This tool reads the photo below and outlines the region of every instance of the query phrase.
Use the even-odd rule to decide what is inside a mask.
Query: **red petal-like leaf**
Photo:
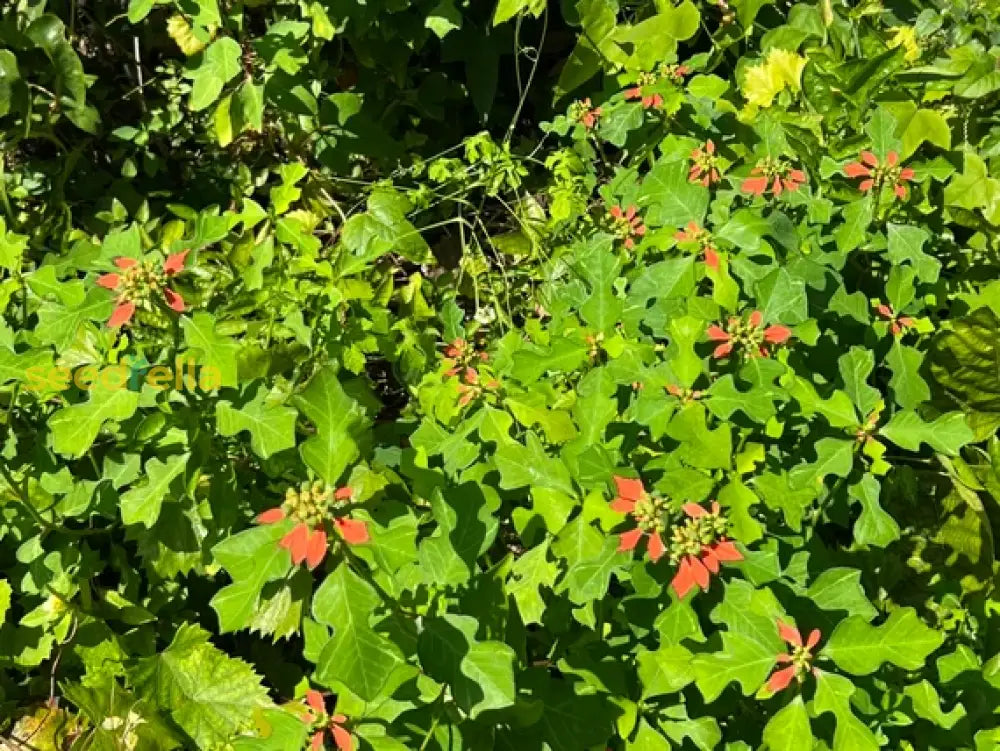
[[[718,345],[713,352],[713,357],[720,358],[728,356],[732,352],[733,347],[732,343],[728,342]]]
[[[699,518],[708,514],[708,513],[701,505],[694,503],[687,503],[682,506],[682,509],[687,516],[691,518]]]
[[[134,303],[123,303],[115,308],[108,322],[108,326],[112,328],[117,328],[130,321],[135,313],[136,307]]]
[[[336,490],[334,495],[335,499],[340,500],[346,500],[350,499],[352,495],[352,491],[350,487],[345,486]]]
[[[779,636],[785,641],[794,646],[801,647],[803,643],[800,632],[795,627],[778,620],[778,628]]]
[[[623,212],[620,206],[613,206],[609,212],[614,219],[619,219],[623,217]]]
[[[791,335],[791,330],[783,325],[772,325],[767,328],[764,333],[765,340],[771,343],[779,344],[785,342]]]
[[[617,549],[618,552],[624,552],[634,550],[643,534],[642,530],[638,528],[619,534],[619,545]]]
[[[906,188],[901,184],[896,184],[894,187],[894,192],[897,198],[903,201],[906,197]]]
[[[870,176],[871,172],[869,168],[858,162],[852,162],[844,166],[844,174],[850,178],[865,177]]]
[[[688,594],[695,585],[688,560],[685,557],[681,562],[676,573],[671,582],[671,585],[679,598],[682,599]]]
[[[786,688],[795,676],[798,671],[797,667],[793,665],[773,673],[767,683],[768,688],[773,692],[777,692]]]
[[[698,559],[692,556],[686,557],[690,564],[692,577],[697,584],[704,590],[708,590],[710,583],[710,573],[703,563]]]
[[[353,741],[348,731],[342,727],[332,724],[330,728],[334,741],[335,745],[339,751],[352,751],[353,747]]]
[[[169,289],[164,289],[164,297],[169,308],[177,312],[183,312],[185,309],[185,304],[182,297],[177,293]]]
[[[647,548],[650,559],[655,563],[662,557],[665,552],[665,546],[660,536],[655,533],[651,533],[647,544]]]
[[[114,260],[114,264],[119,268],[124,270],[136,265],[139,262],[135,259],[126,257],[119,257]]]
[[[767,188],[768,180],[766,176],[746,178],[741,185],[741,191],[757,195],[763,195],[763,194]]]
[[[713,270],[718,270],[719,266],[719,257],[716,251],[711,247],[707,247],[704,253],[706,266]]]
[[[860,183],[858,187],[862,192],[866,192],[872,189],[874,185],[874,180],[870,179],[866,179]]]
[[[890,151],[887,155],[887,163],[890,167],[894,166],[898,163],[899,159],[899,154],[895,151]]]
[[[279,507],[262,512],[257,518],[257,523],[270,524],[278,522],[285,518],[285,513],[283,509]]]
[[[760,310],[756,310],[751,313],[749,320],[750,324],[754,327],[758,327],[762,324],[763,320],[763,314]]]
[[[775,177],[773,185],[772,190],[775,196],[780,196],[783,191],[782,182],[780,177]]]
[[[279,542],[280,547],[286,548],[290,551],[292,562],[297,565],[305,560],[308,550],[308,543],[310,535],[310,528],[304,523],[299,523],[288,533]]]
[[[360,544],[368,542],[370,538],[366,523],[360,520],[346,519],[336,519],[335,523],[344,539],[348,544]]]
[[[717,574],[720,569],[720,562],[712,548],[708,546],[704,546],[702,551],[701,560],[705,567],[713,574]]]
[[[877,312],[882,316],[887,319],[891,319],[894,317],[892,309],[888,305],[884,304],[880,304],[877,308]]]
[[[715,341],[727,341],[731,338],[729,334],[717,324],[714,324],[708,328],[706,333],[709,339]]]
[[[915,175],[915,171],[911,168],[907,167],[901,170],[899,175],[899,179],[904,181],[908,181],[913,179]]]
[[[794,169],[789,172],[788,177],[792,180],[798,183],[803,183],[807,181],[807,177],[803,171],[796,169]]]
[[[708,139],[705,144],[706,151],[710,154],[715,154],[715,146],[714,142],[710,139]]]
[[[870,151],[865,151],[861,152],[861,160],[867,164],[872,167],[877,167],[879,163],[878,158]]]
[[[737,562],[745,559],[740,552],[732,542],[727,540],[719,540],[713,546],[713,552],[719,560],[726,562]]]
[[[643,484],[641,480],[637,478],[627,478],[619,476],[614,476],[613,479],[615,483],[619,497],[627,500],[636,501],[643,497],[645,492]]]
[[[811,650],[818,644],[821,638],[821,633],[819,629],[813,629],[810,633],[808,639],[806,643],[806,647]]]
[[[187,249],[183,251],[169,256],[164,262],[162,268],[165,273],[169,275],[175,274],[183,270],[187,255],[191,250]]]
[[[321,563],[327,552],[327,537],[326,532],[321,530],[313,530],[307,542],[306,561],[307,565],[310,569],[314,569]]]
[[[307,704],[316,712],[319,714],[325,714],[325,703],[322,694],[318,691],[314,689],[309,689],[306,693],[305,699]]]
[[[97,281],[98,285],[107,289],[114,290],[119,286],[121,279],[120,275],[116,273],[108,273],[100,276]]]
[[[310,746],[312,751],[321,751],[324,745],[323,741],[324,735],[324,731],[320,730],[312,735]]]
[[[611,510],[620,513],[630,514],[634,511],[636,503],[635,501],[619,497],[618,497],[611,501],[610,506]]]

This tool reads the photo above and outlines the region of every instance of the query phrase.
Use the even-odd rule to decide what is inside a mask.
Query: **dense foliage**
[[[971,749],[1000,749],[1000,602],[995,587],[1000,491],[1000,6],[988,0],[634,0],[365,0],[7,0],[0,16],[0,722],[4,749],[152,749],[551,749]]]

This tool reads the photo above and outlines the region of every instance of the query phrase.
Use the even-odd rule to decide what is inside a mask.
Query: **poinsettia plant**
[[[1000,492],[1000,254],[999,10],[992,3],[703,0],[352,3],[171,0],[89,3],[20,2],[0,11],[0,732],[13,746],[46,749],[634,750],[649,749],[991,749],[1000,745],[1000,643],[996,548]]]

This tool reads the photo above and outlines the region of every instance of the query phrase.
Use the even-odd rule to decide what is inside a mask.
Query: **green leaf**
[[[612,253],[612,239],[605,235],[597,235],[577,252],[577,259],[581,275],[587,282],[590,289],[590,295],[580,308],[580,314],[584,321],[597,331],[610,335],[622,314],[623,302],[615,296],[612,286],[618,275],[621,265],[617,256]]]
[[[210,603],[218,615],[221,633],[225,633],[245,628],[250,624],[260,603],[261,593],[266,583],[285,577],[291,569],[291,560],[287,550],[279,546],[278,542],[286,532],[286,525],[270,524],[250,528],[226,538],[212,548],[213,556],[228,572],[233,582],[217,591]]]
[[[650,697],[671,694],[679,691],[696,678],[692,666],[692,653],[686,648],[678,644],[663,645],[655,651],[641,650],[637,656],[639,680],[642,686],[641,698],[646,699]]]
[[[950,323],[950,327],[935,338],[929,356],[931,372],[935,381],[946,389],[970,409],[985,412],[1000,412],[1000,380],[996,377],[1000,369],[1000,321],[992,310],[984,308]]]
[[[850,700],[856,689],[849,678],[817,669],[816,676],[816,691],[813,706],[816,714],[833,713],[837,723],[833,741],[833,751],[878,751],[880,746],[876,737],[853,713]]]
[[[213,747],[225,743],[238,733],[249,729],[255,711],[272,705],[260,679],[244,661],[230,657],[209,643],[209,633],[196,625],[184,624],[177,631],[170,645],[162,652],[152,657],[141,658],[128,672],[130,680],[138,695],[153,703],[176,723],[201,748]]]
[[[900,155],[901,159],[906,160],[913,154],[922,143],[927,142],[937,146],[946,151],[951,148],[951,130],[947,121],[941,113],[931,109],[918,109],[908,121],[902,133],[902,147]]]
[[[942,710],[940,696],[932,683],[925,679],[916,684],[910,685],[903,688],[903,693],[911,700],[915,714],[919,717],[929,721],[947,730],[951,729],[968,714],[962,703],[958,703],[947,713]]]
[[[253,400],[235,408],[231,402],[223,401],[216,404],[216,429],[221,436],[234,436],[243,431],[249,432],[251,448],[260,458],[267,458],[276,453],[295,446],[295,428],[296,414],[295,410],[271,398],[261,388]]]
[[[146,482],[123,493],[120,498],[120,506],[122,519],[125,524],[143,524],[150,529],[159,517],[163,501],[172,482],[183,473],[190,455],[186,453],[168,457],[165,462],[153,457],[145,464]]]
[[[83,456],[94,442],[106,422],[111,421],[121,422],[133,415],[138,407],[139,395],[135,392],[123,388],[109,391],[101,390],[89,391],[89,401],[72,405],[56,411],[49,420],[53,450],[69,458],[77,458]]]
[[[601,598],[608,590],[611,574],[625,565],[630,556],[617,552],[618,541],[616,537],[610,536],[604,540],[602,548],[596,556],[577,561],[568,569],[564,582],[570,600],[579,605],[585,605]]]
[[[545,0],[499,0],[493,18],[493,25],[496,26],[509,20],[519,13],[529,13],[537,17],[545,9]]]
[[[235,340],[217,333],[215,318],[210,313],[199,311],[188,317],[182,318],[180,323],[187,349],[186,354],[193,358],[202,368],[212,367],[217,371],[222,386],[234,388],[237,384],[237,354],[240,346]]]
[[[856,615],[870,622],[877,614],[877,610],[866,597],[861,582],[861,572],[855,569],[839,567],[823,571],[807,590],[806,595],[817,607],[829,611],[844,611],[849,615]]]
[[[916,273],[917,279],[929,283],[935,283],[940,275],[941,262],[923,250],[923,246],[930,238],[929,233],[921,227],[889,223],[887,227],[888,249],[887,253],[889,260],[893,265],[908,261]]]
[[[855,346],[838,359],[838,368],[845,385],[845,390],[858,409],[862,416],[867,416],[876,406],[881,398],[880,392],[868,384],[867,380],[874,369],[874,353],[867,349]]]
[[[499,447],[494,457],[501,475],[500,487],[504,489],[514,489],[526,486],[534,488],[546,488],[573,495],[574,491],[569,472],[564,464],[560,459],[549,457],[545,452],[544,446],[535,434],[530,431],[525,434],[526,446],[515,443]]]
[[[959,412],[946,413],[938,417],[931,422],[925,422],[915,411],[902,411],[895,414],[889,422],[881,428],[880,434],[899,446],[910,451],[919,451],[921,443],[925,443],[935,450],[952,456],[957,455],[959,449],[974,439],[974,434],[968,425],[964,414]]]
[[[855,615],[844,620],[836,628],[822,654],[832,659],[842,670],[855,675],[865,675],[875,672],[883,662],[888,662],[908,670],[916,670],[922,666],[927,656],[941,645],[944,639],[944,634],[928,627],[920,620],[913,608],[908,607],[894,610],[882,625],[870,626],[863,617]]]
[[[700,185],[692,182],[688,179],[689,166],[686,161],[667,161],[661,158],[643,180],[637,197],[640,204],[647,209],[643,220],[655,226],[668,226],[681,227],[691,222],[702,225],[709,201],[709,191]]]
[[[763,740],[766,747],[770,751],[799,751],[812,748],[813,738],[808,715],[801,695],[794,698],[791,702],[776,713],[768,722],[763,731]]]
[[[4,622],[11,603],[11,599],[12,589],[9,583],[6,579],[0,579],[0,625]]]
[[[866,197],[856,200],[845,207],[842,212],[843,222],[833,233],[838,250],[842,253],[847,253],[859,247],[865,240],[867,236],[867,230],[873,218],[873,206],[871,201]]]
[[[838,477],[846,477],[850,472],[853,466],[855,442],[847,439],[827,438],[822,438],[815,444],[816,460],[797,465],[789,472],[789,483],[792,489],[799,489],[808,488],[817,489],[823,482],[828,475],[832,474]]]
[[[676,7],[671,4],[659,4],[659,12],[630,28],[625,28],[614,38],[619,45],[628,45],[633,51],[634,62],[630,63],[631,67],[644,70],[652,68],[658,63],[669,58],[675,53],[678,42],[688,39],[696,33],[699,27],[700,15],[694,4],[690,0],[686,0]]]
[[[61,303],[49,301],[43,302],[38,311],[38,321],[35,332],[41,343],[53,344],[59,352],[69,349],[77,337],[82,325],[91,321],[104,321],[110,316],[113,308],[113,297],[102,289],[91,289],[80,303],[70,308]]]
[[[516,699],[514,668],[516,655],[513,649],[500,641],[476,641],[476,633],[480,624],[471,616],[446,614],[441,617],[427,620],[419,638],[417,648],[421,664],[430,676],[449,685],[456,703],[473,719],[484,711],[502,709],[513,705]]]
[[[389,252],[398,253],[413,263],[426,263],[432,260],[430,249],[420,232],[406,218],[406,214],[412,207],[408,199],[396,191],[386,188],[378,188],[372,192],[368,200],[367,211],[350,217],[341,229],[341,241],[346,253],[342,263],[341,274],[346,275],[357,273],[381,256]]]
[[[849,487],[850,496],[861,503],[862,511],[854,525],[854,536],[858,544],[885,547],[900,537],[900,528],[891,515],[883,509],[879,503],[880,484],[872,475],[866,475],[860,482]]]
[[[756,299],[766,322],[793,325],[801,323],[808,318],[808,304],[804,280],[793,277],[785,268],[778,268],[757,282]]]
[[[722,602],[712,613],[712,620],[728,627],[722,634],[722,648],[720,652],[695,655],[693,662],[697,686],[707,703],[714,701],[731,681],[738,681],[745,696],[751,695],[761,686],[774,666],[783,644],[778,635],[776,622],[782,611],[770,590],[757,590],[746,582],[735,580],[726,584],[725,595]]]
[[[462,14],[454,5],[454,0],[441,0],[427,15],[424,22],[425,27],[431,30],[441,40],[452,31],[462,27]]]
[[[714,429],[707,428],[705,407],[694,402],[684,407],[674,415],[666,429],[666,435],[680,443],[675,455],[690,466],[707,469],[730,467],[732,460],[732,438],[730,425],[723,423]]]
[[[313,616],[318,622],[333,627],[333,635],[320,652],[316,672],[318,681],[328,684],[338,680],[364,700],[372,701],[379,696],[390,675],[402,663],[402,656],[394,643],[371,628],[370,619],[382,602],[374,588],[353,572],[347,562],[342,562],[322,583],[313,596],[312,605]]]
[[[534,623],[541,624],[546,606],[542,587],[553,588],[560,571],[558,564],[548,559],[550,541],[546,540],[541,544],[531,548],[515,560],[510,570],[510,578],[506,587],[507,593],[514,598],[523,623],[527,625]]]
[[[346,394],[334,369],[328,366],[315,374],[303,391],[294,398],[295,405],[316,426],[316,433],[305,441],[299,449],[304,462],[329,484],[336,484],[347,467],[356,460],[360,452],[358,441],[362,432],[369,424],[361,405]]]
[[[912,409],[931,398],[930,388],[919,372],[924,360],[924,354],[916,348],[902,345],[899,339],[894,339],[892,347],[887,356],[886,361],[893,374],[890,383],[896,403],[905,409]]]
[[[199,64],[187,73],[193,80],[189,105],[193,111],[203,110],[216,101],[227,83],[240,72],[242,52],[239,43],[230,37],[221,37],[210,44],[202,53]]]

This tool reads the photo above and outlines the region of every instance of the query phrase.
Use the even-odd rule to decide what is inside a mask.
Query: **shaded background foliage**
[[[330,0],[14,0],[0,15],[0,717],[13,747],[297,749],[319,728],[301,720],[307,689],[319,689],[360,748],[833,748],[995,748],[1000,666],[994,585],[1000,472],[996,226],[1000,224],[998,12],[990,2],[571,1]],[[726,563],[705,592],[676,597],[677,559],[618,549],[631,520],[610,508],[618,477],[637,478],[664,500],[667,529],[683,524],[682,504],[718,502],[743,561]],[[348,546],[330,525],[330,550],[316,569],[294,565],[280,541],[292,523],[255,524],[292,489],[314,482],[352,490],[336,513],[365,523],[371,541]],[[187,310],[144,314],[122,332],[106,326],[115,298],[97,282],[122,257],[160,262],[187,249],[184,270],[171,279]],[[755,312],[791,334],[764,358],[714,357],[709,327]],[[776,695],[766,684],[784,649],[779,620],[822,631],[813,673]],[[31,372],[124,364],[137,377],[128,389],[40,387]],[[141,376],[180,356],[218,370],[219,387],[156,391]],[[875,162],[913,170],[864,193],[850,174]],[[804,176],[793,189],[754,188],[755,170]],[[711,144],[718,180],[689,172]]]

